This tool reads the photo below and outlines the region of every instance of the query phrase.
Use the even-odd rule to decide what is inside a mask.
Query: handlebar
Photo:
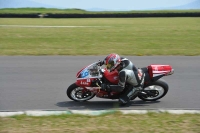
[[[104,61],[100,61],[100,59],[98,63],[97,61],[97,65],[100,66],[104,65]]]

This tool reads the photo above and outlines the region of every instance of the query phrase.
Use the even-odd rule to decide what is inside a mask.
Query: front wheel
[[[95,95],[93,92],[85,90],[81,87],[76,85],[76,83],[72,83],[74,84],[71,84],[68,88],[66,92],[67,96],[72,100],[80,102],[86,101],[92,99]]]
[[[143,92],[145,93],[142,95],[140,95],[137,97],[144,101],[155,101],[162,98],[163,97],[167,94],[168,90],[168,86],[166,82],[162,80],[158,80],[154,82],[153,82],[149,85],[145,87]]]

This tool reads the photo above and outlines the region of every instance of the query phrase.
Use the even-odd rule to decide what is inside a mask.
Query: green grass
[[[66,132],[73,133],[120,133],[159,133],[199,133],[200,129],[200,114],[192,114],[174,115],[166,113],[150,113],[142,115],[136,115],[130,114],[124,115],[120,113],[110,114],[97,116],[75,115],[64,115],[54,116],[34,117],[22,115],[23,116],[5,117],[0,117],[0,133],[37,133],[41,132],[56,133],[62,133]]]
[[[37,13],[45,14],[46,13],[56,13],[54,14],[59,13],[87,13],[87,11],[79,9],[64,9],[48,8],[3,8],[5,9],[0,9],[0,14],[7,13],[22,14]]]
[[[125,11],[97,11],[99,12],[92,11],[88,11],[80,9],[64,9],[48,8],[3,8],[5,9],[0,9],[0,14],[5,13],[15,13],[20,14],[37,13],[43,13],[41,14],[50,13],[55,13],[53,14],[60,13],[69,13],[67,14],[72,13],[78,13],[82,14],[95,13],[177,13],[194,12],[200,12],[200,10],[196,9],[192,10],[145,10],[139,11],[141,10]]]
[[[192,56],[196,55],[200,55],[200,18],[101,18],[61,19],[49,19],[45,18],[29,19],[0,18],[0,25],[31,25],[54,26],[100,26],[98,27],[90,27],[58,28],[36,28],[8,27],[0,26],[0,55],[105,55],[109,53],[115,52],[122,55],[140,55],[138,56],[147,55],[188,55]]]

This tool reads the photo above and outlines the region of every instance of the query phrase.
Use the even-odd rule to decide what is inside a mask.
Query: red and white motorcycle
[[[78,101],[83,102],[81,101],[86,101],[91,99],[95,96],[101,98],[114,99],[118,99],[121,93],[122,93],[126,90],[126,86],[123,92],[107,92],[100,89],[101,83],[112,84],[118,84],[118,80],[119,80],[117,71],[110,72],[105,68],[101,68],[101,66],[99,66],[99,62],[95,62],[85,67],[78,72],[76,76],[77,78],[76,82],[70,85],[66,91],[67,95],[71,100]],[[155,101],[163,97],[167,94],[168,90],[168,85],[165,81],[161,79],[164,76],[173,75],[174,71],[170,65],[150,65],[148,66],[143,68],[139,68],[145,73],[145,79],[143,89],[138,95],[137,97],[145,101]],[[136,98],[135,97],[130,99],[132,100]]]

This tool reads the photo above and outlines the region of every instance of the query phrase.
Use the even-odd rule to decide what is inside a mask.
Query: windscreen
[[[80,74],[80,78],[87,78],[92,77],[96,77],[100,76],[100,70],[99,72],[100,67],[97,65],[95,64],[97,63],[94,63],[90,65],[84,69],[82,71]]]

